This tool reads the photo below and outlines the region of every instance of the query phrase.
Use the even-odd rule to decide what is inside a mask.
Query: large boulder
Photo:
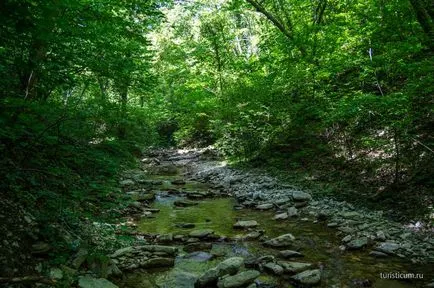
[[[360,237],[362,238],[357,238],[348,242],[346,245],[349,250],[356,250],[361,249],[367,246],[368,242],[368,239],[365,237]]]
[[[220,280],[217,284],[218,288],[231,288],[244,287],[248,285],[254,281],[260,274],[258,271],[254,270],[247,270],[233,276],[228,276]]]
[[[288,233],[289,234],[284,234],[277,237],[264,242],[264,245],[274,247],[284,247],[291,246],[295,238],[292,234]]]
[[[383,243],[382,243],[376,247],[375,248],[376,251],[382,252],[387,254],[394,255],[396,252],[400,247],[401,246],[397,243],[391,242],[385,242]]]

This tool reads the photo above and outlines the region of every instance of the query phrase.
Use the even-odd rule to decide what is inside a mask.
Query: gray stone
[[[266,204],[261,204],[256,206],[256,209],[261,210],[269,210],[273,208],[275,206],[271,203],[264,203]]]
[[[288,217],[297,217],[299,213],[298,212],[297,208],[293,207],[290,207],[288,210],[287,215],[288,213]]]
[[[363,238],[359,238],[349,241],[346,245],[349,250],[357,250],[362,248],[368,245],[368,239],[365,237],[361,237]]]
[[[377,258],[381,258],[388,257],[388,255],[382,252],[376,251],[371,251],[369,254],[369,255]]]
[[[78,278],[80,279],[78,284],[80,288],[117,288],[119,287],[106,279],[102,278],[95,278],[88,276],[82,276]]]
[[[344,237],[341,241],[345,243],[349,242],[352,238],[352,236],[350,235],[348,235]]]
[[[305,256],[301,253],[296,251],[290,250],[283,250],[279,252],[279,256],[283,258],[302,257],[304,257]]]
[[[61,280],[63,277],[63,271],[61,269],[57,268],[53,268],[51,269],[50,270],[50,278],[56,280]]]
[[[268,246],[277,247],[284,247],[291,246],[295,238],[292,234],[288,233],[289,234],[284,234],[277,237],[264,242],[264,245]]]
[[[88,256],[88,251],[85,249],[81,248],[77,253],[72,261],[71,265],[72,265],[73,268],[78,269],[86,260]]]
[[[211,287],[217,283],[218,278],[228,274],[232,275],[236,274],[244,263],[244,259],[240,257],[232,257],[220,263],[215,267],[207,271],[199,277],[195,283],[195,288],[200,288]]]
[[[110,256],[111,258],[115,258],[129,254],[134,251],[134,248],[131,246],[123,248],[117,250],[112,254]]]
[[[241,221],[237,221],[233,226],[235,228],[242,229],[249,228],[253,228],[257,226],[259,226],[258,225],[257,221],[253,220],[239,220]]]
[[[194,228],[195,226],[195,224],[193,223],[176,223],[175,226],[179,228],[187,228],[185,229]]]
[[[273,217],[274,220],[283,220],[288,219],[288,214],[285,212],[283,213],[278,214]]]
[[[276,264],[272,262],[268,262],[270,263],[267,263],[263,266],[265,270],[266,270],[272,273],[272,274],[279,275],[283,274],[284,270],[281,266]]]
[[[328,223],[327,226],[327,227],[332,228],[334,228],[338,226],[338,223],[334,222],[330,222],[332,223]]]
[[[312,199],[311,195],[307,193],[300,191],[293,191],[292,193],[292,197],[294,201],[300,202],[304,201],[308,201]]]
[[[218,282],[218,288],[231,288],[244,287],[248,285],[254,281],[260,274],[261,273],[255,270],[247,270],[233,276],[229,276],[224,278],[219,281]]]
[[[189,233],[190,238],[191,237],[198,238],[204,238],[214,233],[215,232],[211,229],[200,229],[198,230],[194,230]]]
[[[309,285],[313,285],[318,284],[321,280],[321,271],[318,269],[314,269],[316,270],[308,270],[295,275],[296,276],[290,277],[293,279],[298,282],[302,284]]]
[[[394,255],[399,248],[401,246],[397,243],[391,242],[385,242],[383,243],[382,243],[376,247],[375,246],[375,250],[388,254]]]
[[[312,264],[310,263],[297,262],[283,261],[278,261],[277,263],[282,267],[286,273],[296,273],[304,271],[312,267]]]

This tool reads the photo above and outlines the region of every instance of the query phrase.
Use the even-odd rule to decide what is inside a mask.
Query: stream
[[[122,287],[159,287],[164,288],[193,287],[198,277],[227,258],[236,256],[244,258],[246,265],[261,257],[269,257],[270,259],[283,260],[279,254],[279,250],[290,249],[300,252],[304,257],[284,259],[288,261],[311,263],[313,267],[321,270],[321,280],[316,287],[375,287],[379,288],[422,287],[431,281],[433,266],[413,264],[407,259],[396,257],[377,258],[369,255],[369,250],[365,249],[350,251],[342,249],[341,237],[337,236],[336,230],[327,226],[326,223],[315,221],[314,216],[308,214],[281,220],[272,219],[276,214],[275,210],[260,211],[256,209],[240,207],[236,199],[227,195],[222,195],[214,191],[212,186],[205,183],[188,180],[184,177],[185,171],[179,167],[176,171],[167,172],[158,170],[148,171],[148,179],[155,182],[152,189],[156,199],[150,204],[150,208],[158,212],[137,221],[137,228],[140,232],[157,235],[169,235],[168,245],[177,246],[180,252],[175,259],[174,267],[149,269],[131,272],[118,284]],[[256,287],[311,287],[298,283],[286,275],[278,275],[260,265],[259,269],[261,273],[255,280]],[[180,243],[172,239],[179,239],[198,229],[211,229],[217,237],[203,242],[210,243],[208,247],[187,252],[183,250],[185,243],[195,242],[189,240]],[[270,239],[289,232],[296,238],[290,248],[265,247],[263,241]],[[423,274],[425,279],[404,280],[382,279],[379,273],[393,273],[391,272]],[[256,220],[257,227],[245,229],[234,229],[233,225],[240,220]],[[194,201],[196,205],[181,207],[175,203],[183,201]],[[244,237],[249,233],[257,234],[253,238]]]

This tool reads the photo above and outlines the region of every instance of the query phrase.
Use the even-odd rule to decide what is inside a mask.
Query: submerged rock
[[[202,251],[208,251],[212,249],[212,245],[211,243],[201,242],[194,242],[196,243],[191,243],[184,246],[183,250],[187,252]]]
[[[158,268],[169,267],[173,267],[175,262],[174,258],[166,258],[161,257],[157,258],[153,258],[146,261],[141,264],[140,266],[144,268]]]
[[[185,200],[176,200],[175,202],[174,200],[174,205],[178,207],[186,207],[198,205],[198,203],[193,201]]]
[[[292,277],[291,278],[298,282],[302,284],[309,285],[313,285],[318,284],[321,280],[321,271],[318,269],[314,269],[316,270],[309,270],[299,273]]]
[[[289,234],[284,234],[277,237],[264,242],[264,245],[268,246],[277,247],[284,247],[291,246],[295,238],[292,234],[288,233]]]
[[[247,270],[233,276],[228,276],[220,280],[217,284],[218,288],[231,288],[244,287],[248,285],[254,281],[260,274],[258,271],[254,270]]]
[[[178,179],[171,181],[171,184],[176,185],[184,185],[186,184],[185,180],[181,179]]]
[[[297,217],[299,214],[297,208],[295,208],[294,206],[289,208],[287,213],[288,215],[288,217]]]
[[[175,226],[179,228],[187,228],[185,229],[194,228],[195,226],[195,224],[193,223],[176,223]]]

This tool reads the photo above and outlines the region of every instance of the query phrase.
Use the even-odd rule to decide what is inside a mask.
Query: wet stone
[[[241,220],[237,222],[232,226],[235,228],[240,229],[253,228],[257,226],[259,226],[258,225],[257,221],[253,220]]]
[[[279,252],[279,256],[283,258],[302,257],[304,257],[305,256],[301,253],[296,251],[290,250],[283,250]]]

